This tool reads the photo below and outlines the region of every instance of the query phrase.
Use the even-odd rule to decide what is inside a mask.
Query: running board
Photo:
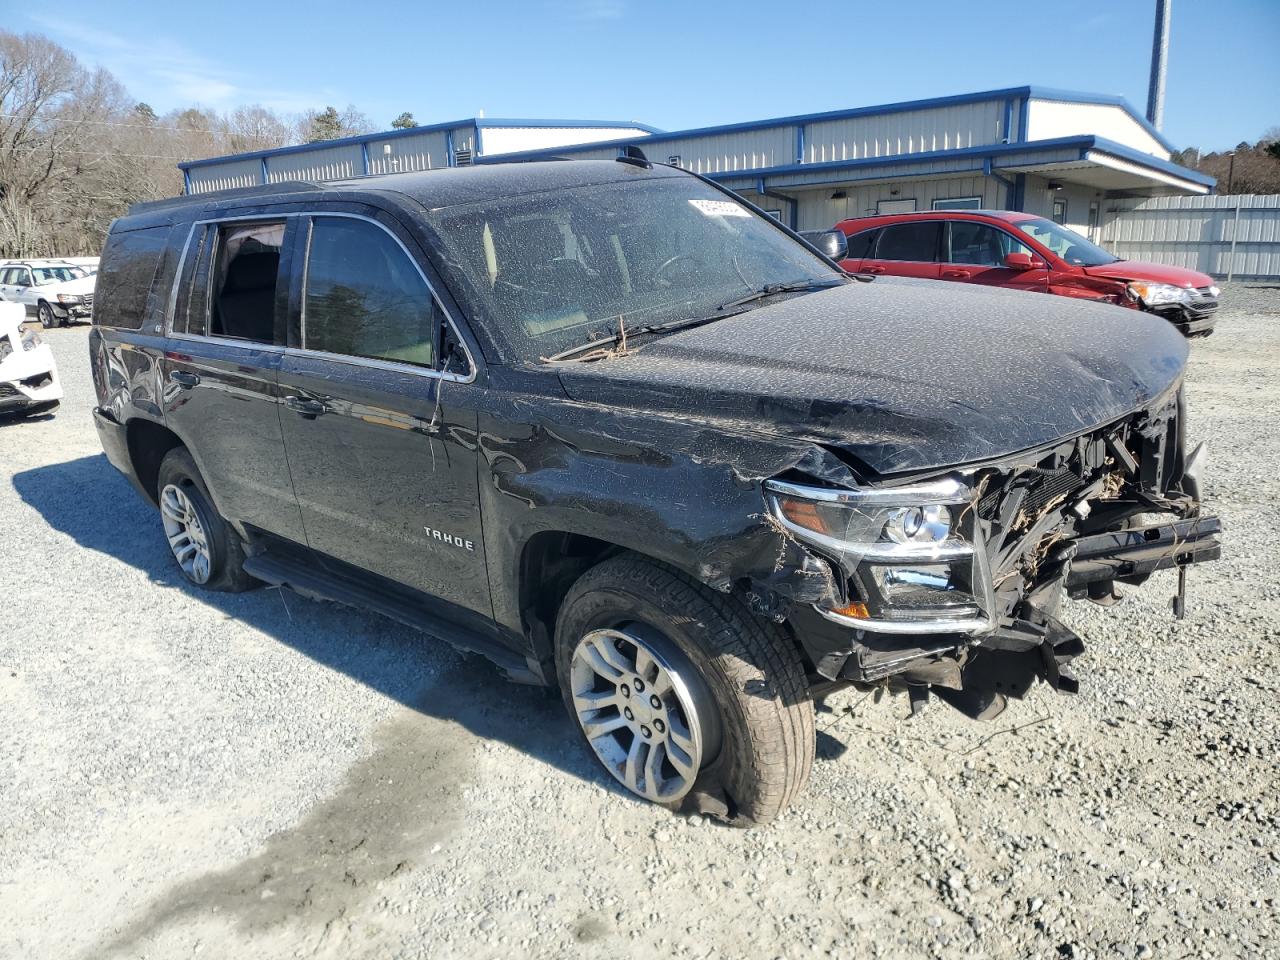
[[[441,640],[460,651],[480,654],[495,664],[510,681],[534,685],[547,685],[547,680],[515,651],[492,638],[433,612],[425,603],[416,603],[411,599],[397,596],[317,566],[315,562],[267,551],[246,557],[243,565],[246,572],[272,586],[286,586],[302,596],[312,599],[327,600],[375,613]]]

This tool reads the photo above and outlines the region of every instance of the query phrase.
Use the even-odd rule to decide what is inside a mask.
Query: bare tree
[[[183,189],[177,161],[272,148],[306,140],[318,118],[326,135],[344,136],[373,130],[367,117],[351,105],[341,112],[332,107],[300,118],[286,118],[258,104],[247,105],[223,114],[191,107],[159,116],[150,105],[133,100],[109,71],[86,69],[71,52],[43,36],[0,31],[0,257],[97,252],[112,220],[137,201],[175,195]]]

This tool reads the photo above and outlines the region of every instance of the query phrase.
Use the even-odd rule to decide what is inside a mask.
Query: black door
[[[482,543],[477,484],[475,389],[466,363],[445,374],[439,361],[446,317],[406,244],[413,242],[381,224],[359,216],[336,214],[312,217],[308,236],[299,236],[298,249],[305,252],[305,272],[295,271],[299,324],[280,371],[285,449],[309,544],[315,551],[446,601],[446,606],[492,615]]]
[[[186,443],[222,515],[302,543],[305,535],[285,460],[279,410],[278,373],[284,345],[284,318],[288,303],[287,264],[281,264],[293,220],[267,219],[196,225],[183,261],[171,330],[160,371],[165,421]]]

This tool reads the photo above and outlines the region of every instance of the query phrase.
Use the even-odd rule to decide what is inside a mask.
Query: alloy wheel
[[[160,510],[165,533],[174,556],[186,576],[198,585],[207,583],[211,574],[211,556],[206,532],[190,498],[182,488],[174,483],[163,487],[160,498]]]
[[[624,629],[598,629],[585,635],[574,651],[570,665],[570,682],[574,712],[594,752],[611,774],[631,792],[654,802],[671,803],[684,796],[694,784],[701,767],[718,753],[720,736],[719,717],[710,693],[694,667],[670,639],[635,624]]]

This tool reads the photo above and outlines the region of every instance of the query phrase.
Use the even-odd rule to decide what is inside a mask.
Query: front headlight
[[[786,530],[836,563],[845,574],[849,597],[844,607],[818,611],[833,620],[870,630],[889,633],[978,632],[991,629],[992,588],[971,489],[953,478],[911,487],[837,490],[770,481],[765,484],[771,514]]]
[[[83,297],[78,295],[66,294],[60,294],[56,295],[59,302],[66,305],[76,305],[82,303]]]
[[[1128,285],[1129,294],[1149,306],[1156,306],[1174,304],[1184,304],[1190,301],[1191,293],[1188,289],[1169,284],[1138,282],[1134,281]]]

